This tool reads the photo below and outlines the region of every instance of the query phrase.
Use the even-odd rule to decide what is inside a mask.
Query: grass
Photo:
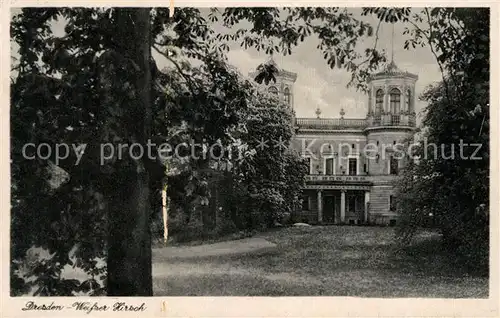
[[[277,244],[276,252],[264,255],[249,255],[237,257],[213,257],[185,260],[172,260],[167,263],[155,263],[153,270],[154,277],[153,284],[155,296],[348,296],[371,297],[426,297],[449,298],[488,298],[488,278],[471,275],[464,271],[447,257],[440,252],[438,235],[427,232],[420,236],[415,244],[404,250],[398,250],[394,242],[392,228],[335,226],[304,228],[286,228],[257,235]]]

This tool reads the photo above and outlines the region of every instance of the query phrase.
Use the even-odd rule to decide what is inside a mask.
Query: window
[[[268,92],[275,95],[278,95],[278,89],[274,86],[272,86],[268,88]]]
[[[325,161],[325,174],[328,175],[333,175],[334,173],[334,159],[332,158],[326,158]]]
[[[364,173],[367,173],[367,165],[368,164],[364,163],[363,168]]]
[[[390,107],[392,114],[399,114],[400,110],[401,102],[401,95],[400,91],[396,88],[395,88],[390,91]]]
[[[289,106],[291,104],[290,91],[288,87],[287,86],[284,90],[284,98],[285,104],[286,102]]]
[[[355,147],[355,144],[352,144],[352,149],[356,148]]]
[[[349,158],[348,174],[351,175],[357,175],[357,158]]]
[[[411,91],[408,89],[406,92],[406,111],[412,112],[410,111],[412,111],[411,106]]]
[[[393,195],[390,195],[389,198],[389,207],[390,211],[396,211],[396,208],[395,199]]]
[[[305,195],[302,198],[302,210],[307,211],[311,210],[310,209],[310,203],[309,196]]]
[[[382,89],[378,89],[376,93],[375,112],[376,115],[380,115],[383,109],[384,93]]]
[[[390,159],[390,167],[389,165],[390,170],[390,174],[393,175],[398,175],[398,170],[399,166],[398,165],[399,163],[397,159],[393,156],[391,156]]]

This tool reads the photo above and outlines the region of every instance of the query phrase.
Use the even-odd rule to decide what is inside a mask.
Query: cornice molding
[[[321,135],[330,134],[347,134],[351,133],[362,134],[364,133],[364,129],[341,129],[337,130],[323,129],[301,129],[299,126],[297,133],[298,134],[302,133],[315,134]]]
[[[370,76],[367,81],[369,83],[373,81],[374,81],[382,79],[393,79],[391,78],[398,79],[410,79],[413,81],[417,81],[419,77],[418,76],[418,75],[407,72],[395,72],[389,73],[381,72],[383,73],[378,73]]]
[[[400,130],[415,131],[416,129],[416,127],[406,126],[392,126],[386,125],[388,126],[374,126],[366,127],[364,130],[365,133],[376,131],[380,131],[387,130],[387,131],[394,130]]]

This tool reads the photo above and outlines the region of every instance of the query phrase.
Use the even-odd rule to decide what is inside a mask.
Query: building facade
[[[296,133],[291,145],[308,161],[309,169],[303,194],[302,206],[294,217],[300,221],[315,224],[395,224],[397,220],[395,209],[394,183],[404,164],[403,150],[416,125],[415,107],[415,84],[418,79],[417,75],[402,71],[392,61],[384,70],[371,76],[369,80],[367,111],[365,118],[344,118],[345,112],[341,109],[339,118],[321,118],[319,109],[316,110],[317,118],[295,118]],[[270,82],[267,88],[270,93],[277,94],[282,101],[294,107],[293,87],[298,74],[278,68],[279,72],[276,83]],[[276,63],[271,59],[268,63]]]

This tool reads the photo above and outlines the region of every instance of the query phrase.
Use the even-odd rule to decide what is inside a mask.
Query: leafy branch
[[[182,68],[177,62],[176,60],[171,57],[168,53],[164,52],[155,45],[151,47],[158,53],[164,57],[172,63],[175,67],[179,73],[185,80],[193,96],[195,95],[195,89],[192,82],[191,78],[186,74],[184,72]]]

